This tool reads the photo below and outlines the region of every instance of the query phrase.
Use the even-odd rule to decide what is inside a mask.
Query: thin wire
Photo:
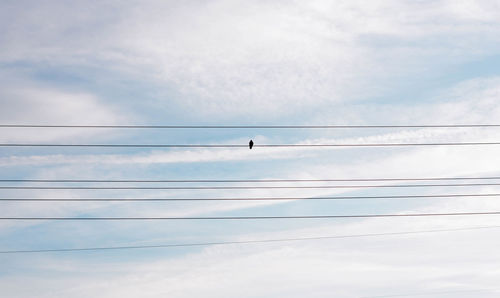
[[[430,177],[428,178],[362,178],[340,179],[232,179],[226,180],[222,179],[216,180],[207,179],[173,180],[153,180],[149,179],[143,180],[111,180],[89,179],[0,179],[0,182],[10,182],[14,183],[19,182],[30,182],[45,183],[49,182],[58,183],[268,183],[291,182],[360,182],[367,181],[365,182],[374,181],[436,181],[459,180],[499,180],[500,177]]]
[[[0,128],[97,128],[142,129],[346,129],[353,128],[357,129],[374,128],[469,128],[500,127],[500,124],[462,124],[440,125],[46,125],[24,124],[0,124]]]
[[[438,295],[440,296],[444,294],[454,294],[461,293],[482,292],[496,292],[499,290],[497,289],[473,289],[469,290],[461,290],[449,291],[429,292],[423,293],[403,294],[382,295],[374,296],[364,296],[359,298],[385,298],[395,297],[416,296]]]
[[[301,241],[322,240],[334,239],[355,238],[367,237],[390,236],[418,234],[430,233],[449,232],[471,230],[487,229],[500,228],[500,226],[480,226],[478,227],[473,227],[449,229],[422,230],[418,231],[393,232],[381,233],[358,234],[350,235],[321,236],[317,237],[290,238],[257,240],[237,241],[210,242],[198,243],[171,244],[155,245],[127,246],[99,247],[77,248],[44,249],[34,250],[20,250],[0,251],[0,254],[36,253],[61,252],[93,251],[112,250],[137,249],[165,248],[202,246],[219,245],[249,244],[262,243],[285,242]]]
[[[0,198],[0,201],[37,201],[41,202],[48,201],[62,202],[75,201],[98,201],[121,201],[126,202],[130,201],[139,202],[143,201],[147,202],[152,201],[258,201],[291,200],[339,200],[362,199],[389,199],[434,198],[472,197],[495,197],[500,196],[500,193],[492,193],[488,194],[454,194],[432,195],[407,195],[385,196],[348,196],[326,197],[271,197],[247,198],[249,197],[241,198]]]
[[[425,184],[391,185],[331,185],[309,186],[201,186],[179,187],[175,186],[171,187],[125,187],[127,186],[111,187],[85,186],[44,187],[42,186],[0,186],[0,189],[18,189],[53,190],[70,190],[68,189],[77,190],[212,190],[235,189],[327,189],[350,188],[399,188],[422,187],[462,187],[485,186],[498,186],[500,183],[469,183],[463,184]]]
[[[500,211],[495,211],[491,212],[466,212],[444,213],[423,213],[401,214],[375,214],[353,215],[311,215],[289,216],[235,216],[199,217],[0,217],[0,220],[42,220],[65,221],[114,221],[137,220],[216,220],[259,220],[282,219],[317,219],[366,218],[398,217],[419,217],[442,216],[465,216],[488,215],[496,215],[500,214]]]
[[[1,143],[0,147],[77,147],[120,148],[248,148],[248,145],[236,144],[32,144],[10,143]],[[252,147],[267,147],[271,148],[294,147],[388,147],[411,146],[470,146],[493,145],[500,145],[500,142],[448,142],[446,143],[376,143],[354,144],[265,144],[255,145]]]

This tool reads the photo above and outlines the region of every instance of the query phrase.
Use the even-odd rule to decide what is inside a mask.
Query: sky
[[[0,9],[0,124],[79,125],[371,125],[500,124],[500,4],[496,1],[324,1],[223,1],[28,1],[3,0]],[[498,215],[479,216],[322,219],[127,221],[0,221],[0,251],[224,242],[445,230],[450,231],[299,241],[125,250],[15,254],[0,254],[0,294],[6,297],[306,297],[498,297],[500,220]],[[422,143],[443,142],[500,142],[499,128],[298,129],[180,129],[0,128],[0,143],[87,144],[247,144],[253,138],[256,148],[0,148],[0,179],[331,179],[452,177],[500,177],[498,146],[447,146],[376,148],[263,148],[258,144]],[[496,197],[337,200],[134,202],[0,202],[0,217],[149,217],[272,216],[485,212],[500,211],[500,203]],[[0,198],[162,198],[376,196],[496,193],[500,186],[489,185],[472,187],[420,187],[316,189],[155,190],[0,190]],[[322,183],[280,183],[284,186],[326,185]]]

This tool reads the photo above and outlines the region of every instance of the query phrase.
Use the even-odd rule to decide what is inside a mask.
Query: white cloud
[[[157,151],[132,154],[76,155],[32,155],[0,157],[0,166],[46,165],[53,164],[119,165],[136,164],[152,165],[176,163],[219,162],[276,159],[294,159],[325,155],[329,152],[343,152],[342,148],[255,148],[254,150],[240,149],[213,149]],[[394,119],[394,124],[496,124],[500,116],[500,108],[497,104],[500,94],[500,82],[498,78],[466,81],[436,96],[436,102],[412,106],[403,106],[391,107],[380,112],[377,117]],[[342,135],[337,137],[310,138],[296,143],[299,144],[342,144],[395,143],[496,142],[499,136],[496,128],[466,129],[456,129],[442,128],[440,129],[408,129],[393,131],[373,130],[358,136],[359,131],[341,131]],[[94,100],[88,101],[71,101],[62,109],[50,109],[64,102],[67,96],[51,97],[38,92],[33,98],[60,98],[60,102],[51,102],[47,110],[53,113],[64,113],[58,117],[76,116],[66,119],[61,123],[108,123],[118,118],[104,107],[95,106]],[[478,151],[470,146],[443,149],[429,150],[425,148],[418,148],[413,151],[440,153],[467,152],[472,157]],[[274,141],[273,137],[255,136],[256,144],[272,144],[289,143],[285,140]],[[493,154],[479,156],[476,160],[486,160],[485,156],[495,159],[494,147],[479,147]],[[370,108],[358,113],[358,117],[367,118],[374,117]],[[239,138],[216,143],[246,144],[247,140]],[[18,116],[19,112],[7,111],[6,113]],[[38,137],[47,141],[47,136],[38,134]],[[92,119],[85,118],[87,114],[93,115]],[[53,119],[59,116],[51,115],[46,117]],[[331,135],[333,131],[325,131],[326,135]],[[97,109],[102,114],[92,113]],[[26,136],[14,135],[21,139]],[[35,113],[36,109],[32,109],[30,113]]]
[[[91,295],[97,297],[135,297],[139,295],[143,297],[191,297],[195,296],[214,297],[245,297],[286,295],[290,297],[302,297],[307,293],[320,297],[331,297],[332,291],[343,297],[351,297],[456,291],[454,297],[470,297],[465,291],[496,289],[499,272],[494,265],[498,262],[498,255],[491,252],[491,247],[498,246],[498,239],[490,236],[494,229],[395,236],[357,238],[270,244],[211,246],[181,257],[139,263],[135,262],[117,264],[71,261],[57,262],[51,257],[40,257],[35,265],[49,274],[65,273],[65,277],[57,280],[57,288],[53,278],[29,278],[31,287],[24,287],[27,278],[14,275],[1,281],[5,294],[14,293],[19,297],[29,297],[34,290],[39,297],[53,297],[55,287],[58,296],[87,297]],[[439,220],[427,219],[391,220],[369,220],[347,224],[327,225],[320,228],[274,233],[264,233],[235,239],[262,239],[330,235],[342,235],[415,230],[477,226],[478,220]],[[481,291],[481,297],[495,297],[495,292]],[[498,220],[484,220],[479,225],[498,224]],[[78,267],[78,273],[73,272]]]
[[[59,164],[66,165],[72,164],[89,165],[130,165],[137,164],[152,165],[180,163],[218,162],[264,160],[271,159],[292,159],[312,157],[319,157],[330,152],[342,153],[345,148],[325,148],[304,147],[300,148],[256,148],[251,151],[247,149],[206,149],[192,150],[154,151],[149,153],[129,154],[73,155],[49,155],[15,156],[4,157],[0,158],[0,166],[53,165]],[[373,144],[396,143],[427,143],[466,142],[495,142],[499,134],[495,132],[484,132],[461,130],[451,131],[447,129],[433,130],[424,129],[413,131],[409,130],[397,133],[389,133],[364,137],[331,139],[327,138],[304,140],[297,145],[318,144]],[[478,151],[474,148],[460,147],[465,149],[473,154]],[[242,144],[242,142],[229,142],[233,144]],[[487,152],[491,152],[490,148],[485,146]],[[453,152],[449,149],[445,152]],[[431,150],[419,150],[425,152]]]
[[[15,9],[6,16],[4,24],[8,33],[2,40],[2,62],[20,61],[48,61],[52,64],[100,65],[147,80],[153,79],[160,85],[168,85],[183,100],[172,98],[171,94],[159,96],[158,106],[171,107],[173,100],[192,112],[202,115],[216,115],[222,119],[238,117],[245,120],[262,119],[272,116],[284,116],[316,110],[320,107],[330,110],[339,102],[365,97],[374,97],[390,87],[390,82],[403,73],[423,75],[435,63],[451,64],[474,59],[479,55],[493,54],[497,52],[498,37],[492,30],[498,26],[498,10],[492,1],[481,1],[468,5],[455,1],[426,2],[372,1],[341,1],[334,4],[327,1],[315,1],[306,3],[262,2],[238,2],[222,0],[208,3],[192,1],[178,3],[147,1],[97,5],[74,1],[70,6],[62,2],[51,5],[36,3],[33,10]],[[12,17],[23,21],[11,22]]]
[[[219,149],[213,150],[163,151],[137,154],[14,156],[0,158],[0,165],[5,167],[40,166],[53,166],[32,172],[31,178],[68,178],[81,179],[89,177],[122,179],[155,178],[148,174],[147,168],[183,163],[206,163],[207,168],[215,163],[245,161],[261,162],[286,160],[288,166],[267,166],[266,177],[259,173],[259,178],[305,178],[314,179],[335,178],[410,177],[495,176],[498,172],[499,157],[495,146],[479,147],[444,147],[376,150],[372,149],[362,149],[363,155],[351,154],[349,150],[338,150],[298,149],[294,148],[270,149],[262,148],[234,150]],[[416,119],[423,119],[421,123],[494,123],[500,115],[500,111],[494,103],[498,99],[498,79],[467,81],[439,95],[437,102],[409,108],[399,107],[400,111],[394,115],[409,114]],[[36,214],[41,211],[44,215],[75,215],[82,211],[98,214],[113,210],[113,214],[134,216],[138,214],[149,215],[193,216],[248,208],[266,205],[258,202],[214,202],[195,205],[170,205],[166,208],[158,208],[150,204],[142,204],[129,208],[121,204],[57,204],[58,208],[43,209],[38,203],[9,206],[3,209],[3,214]],[[364,136],[315,139],[307,140],[300,143],[352,143],[478,141],[498,141],[498,129],[433,129],[405,130],[392,132],[378,131]],[[231,191],[224,192],[224,196],[244,197],[251,196],[315,196],[340,194],[353,189],[334,190],[309,190],[305,192],[294,190]],[[431,189],[439,193],[463,193],[496,192],[494,188],[465,188]],[[87,197],[88,193],[75,191],[68,193],[44,193],[43,196],[67,197]],[[168,192],[168,196],[190,197],[193,193],[180,191]],[[147,197],[164,197],[166,192],[139,193]],[[256,137],[257,143],[273,143],[272,138]],[[197,192],[195,196],[214,197],[214,192]],[[116,195],[132,198],[137,193],[124,192]],[[109,197],[110,193],[91,193],[98,197]],[[236,139],[228,143],[240,143],[247,140]],[[215,177],[220,173],[216,169],[211,171]],[[441,122],[436,120],[446,116],[446,121]],[[138,166],[145,166],[138,175]],[[449,102],[442,103],[441,98],[447,98]],[[234,178],[245,178],[238,173]],[[103,177],[103,167],[108,169]],[[130,167],[132,171],[123,169]]]
[[[221,0],[204,3],[198,1],[172,2],[142,1],[89,3],[85,1],[27,1],[22,5],[2,2],[0,12],[0,63],[6,66],[0,96],[2,122],[41,122],[77,124],[100,124],[129,123],[130,117],[90,91],[76,91],[40,83],[8,71],[24,64],[37,69],[65,67],[72,70],[85,67],[88,81],[100,80],[102,70],[156,86],[155,112],[165,107],[185,119],[220,121],[235,119],[242,123],[266,119],[275,123],[293,114],[303,123],[377,123],[390,120],[390,124],[469,123],[496,123],[500,116],[498,78],[469,80],[416,105],[411,100],[385,104],[367,101],[352,106],[352,100],[378,98],[404,79],[433,76],[447,67],[498,53],[499,6],[494,1],[376,1],[242,2]],[[0,280],[3,295],[21,297],[138,297],[229,297],[282,296],[349,297],[495,288],[499,277],[498,256],[494,250],[499,243],[490,230],[413,236],[262,245],[208,247],[198,252],[150,261],[138,259],[131,251],[129,261],[109,261],[113,255],[94,261],[70,257],[33,255],[19,259],[9,256],[5,259],[7,273]],[[29,177],[124,178],[143,175],[189,174],[178,170],[179,163],[191,163],[199,168],[213,166],[212,174],[237,175],[242,173],[219,162],[251,161],[270,177],[290,178],[468,176],[497,174],[500,161],[497,147],[438,148],[378,151],[316,150],[288,149],[160,151],[140,154],[2,156],[0,166],[23,167]],[[24,216],[123,215],[205,215],[226,211],[258,213],[264,209],[244,210],[261,205],[253,202],[153,205],[85,203],[50,204],[2,202],[2,215]],[[420,219],[389,219],[353,221],[296,228],[275,221],[271,231],[235,232],[223,239],[252,239],[394,231],[498,224],[497,216]],[[304,142],[469,141],[499,140],[497,130],[424,130],[376,131],[352,136],[350,132],[311,132]],[[117,243],[155,233],[158,243],[177,241],[166,227],[159,225],[132,235],[132,224],[101,229],[82,225],[63,226],[64,232],[78,237],[64,239],[68,245],[84,245],[91,236]],[[383,208],[397,212],[499,211],[497,199],[434,200],[430,203],[382,204],[373,208],[361,200],[352,213]],[[27,129],[21,134],[2,133],[2,140],[13,141],[108,141],[118,135],[85,130],[47,133]],[[348,212],[342,208],[309,209],[282,204],[284,213]],[[224,192],[226,196],[302,195],[291,191]],[[20,229],[33,223],[2,223],[2,232],[13,240]],[[83,192],[55,192],[25,192],[36,197],[85,196]],[[202,235],[208,224],[204,228],[180,226],[174,228],[193,238]],[[495,192],[496,186],[461,190],[461,192]],[[286,136],[257,140],[261,143],[287,142]],[[345,192],[341,191],[310,191],[306,195],[323,195]],[[58,228],[39,228],[51,238]],[[26,261],[29,269],[11,270]],[[496,293],[481,292],[481,297],[497,297]],[[27,245],[36,245],[35,239],[22,239]],[[219,236],[235,226],[221,229]],[[149,196],[161,196],[165,193],[153,192]],[[197,228],[196,236],[186,234]],[[433,189],[439,194],[447,189]],[[105,197],[101,191],[94,196]]]
[[[104,102],[94,95],[86,92],[65,91],[57,88],[42,87],[29,80],[21,81],[9,81],[2,83],[3,87],[0,91],[0,118],[3,124],[78,125],[115,124],[129,118],[122,113],[119,108]],[[8,143],[36,143],[41,141],[48,142],[74,140],[76,136],[81,140],[85,140],[90,137],[97,138],[105,136],[109,139],[111,135],[109,131],[86,129],[63,129],[19,128],[2,128],[2,133],[0,137],[1,142]],[[4,72],[1,76],[5,78],[6,74]]]

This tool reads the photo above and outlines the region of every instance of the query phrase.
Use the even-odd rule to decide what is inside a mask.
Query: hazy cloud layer
[[[98,1],[26,1],[3,1],[0,7],[0,123],[71,124],[442,124],[497,124],[500,117],[500,75],[498,68],[500,5],[494,1],[251,1]],[[200,248],[99,253],[0,255],[0,287],[4,297],[196,297],[306,297],[386,297],[392,295],[425,295],[429,297],[497,297],[499,275],[496,228],[469,231],[256,245],[211,246]],[[498,146],[471,147],[427,147],[368,149],[300,149],[296,148],[237,150],[97,150],[0,148],[1,178],[80,179],[155,179],[334,178],[499,176]],[[1,250],[16,249],[132,245],[343,235],[500,225],[497,216],[318,221],[220,222],[40,222],[0,221]],[[500,211],[497,197],[413,200],[384,200],[251,202],[73,203],[1,202],[0,216],[175,216],[349,214]],[[4,143],[151,143],[246,144],[251,137],[259,144],[423,142],[499,142],[498,128],[488,129],[452,129],[245,131],[17,129],[1,129],[0,141]],[[499,186],[386,189],[181,191],[90,191],[68,190],[24,191],[2,190],[0,198],[132,198],[143,197],[197,198],[226,197],[429,194],[457,193],[470,194],[498,192]]]
[[[314,1],[306,3],[214,1],[210,2],[188,1],[181,4],[151,1],[92,4],[85,2],[24,2],[32,8],[12,4],[4,10],[2,25],[7,33],[2,39],[1,61],[8,63],[23,61],[45,65],[104,67],[125,73],[141,80],[153,80],[162,85],[167,85],[174,93],[158,93],[157,106],[170,107],[173,99],[189,112],[231,118],[236,114],[243,117],[251,115],[260,119],[271,116],[278,110],[282,116],[319,110],[318,106],[334,112],[329,106],[346,101],[379,97],[395,85],[390,81],[398,81],[400,76],[425,76],[434,65],[453,65],[497,53],[499,39],[494,29],[499,25],[498,5],[491,1],[460,2],[452,1],[427,1],[411,2],[389,1],[343,1],[332,3],[325,1]]]

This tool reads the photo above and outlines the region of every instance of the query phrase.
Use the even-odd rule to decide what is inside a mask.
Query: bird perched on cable
[[[249,143],[249,149],[252,149],[254,144],[253,140],[250,140]]]

